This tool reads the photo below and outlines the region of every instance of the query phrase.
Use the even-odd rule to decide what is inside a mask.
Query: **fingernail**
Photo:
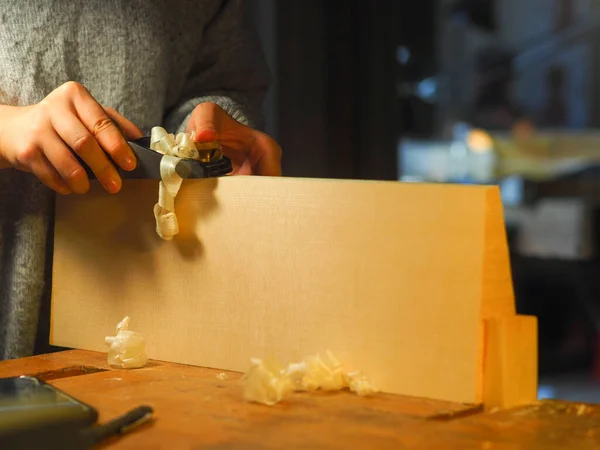
[[[124,162],[124,169],[130,171],[136,168],[136,161],[134,158],[127,156],[129,157],[125,157]]]
[[[117,193],[120,189],[121,187],[121,183],[120,179],[110,178],[105,185],[108,191],[113,194]]]
[[[204,130],[199,130],[195,133],[194,138],[195,142],[211,141],[216,139],[217,138],[217,134],[215,130],[211,129],[202,129]]]

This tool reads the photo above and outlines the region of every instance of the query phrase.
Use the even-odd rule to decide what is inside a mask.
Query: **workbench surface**
[[[111,369],[106,362],[106,354],[73,350],[0,363],[0,377],[24,375],[35,375],[98,409],[102,423],[143,403],[155,408],[155,422],[143,426],[120,439],[107,442],[104,448],[125,449],[186,448],[220,450],[243,449],[253,450],[274,449],[401,449],[409,448],[438,449],[600,449],[600,408],[595,405],[548,401],[504,411],[483,412],[475,406],[383,394],[364,399],[348,392],[295,394],[289,399],[273,407],[246,403],[242,398],[241,374],[229,373],[228,379],[221,381],[216,376],[220,371],[196,367],[153,361],[145,368],[134,370]]]

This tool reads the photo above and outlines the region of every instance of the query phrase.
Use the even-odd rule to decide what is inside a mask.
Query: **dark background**
[[[429,0],[416,2],[396,1],[334,1],[309,0],[305,1],[258,1],[257,17],[265,48],[276,81],[266,105],[267,130],[278,139],[285,153],[284,174],[291,176],[385,179],[397,179],[397,146],[400,133],[407,128],[416,131],[414,113],[426,117],[420,121],[421,132],[433,130],[433,112],[418,107],[411,109],[410,100],[402,100],[397,94],[397,86],[400,80],[416,79],[435,70],[435,1]],[[413,50],[414,60],[408,68],[397,63],[396,53],[398,46],[408,44]]]

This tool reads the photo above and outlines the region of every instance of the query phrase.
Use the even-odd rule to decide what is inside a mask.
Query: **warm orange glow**
[[[492,139],[488,133],[483,130],[479,129],[474,129],[468,134],[467,139],[467,144],[472,151],[476,153],[482,153],[487,152],[492,150],[493,144]]]

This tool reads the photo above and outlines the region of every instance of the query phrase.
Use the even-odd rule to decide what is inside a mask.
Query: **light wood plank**
[[[382,390],[390,392],[461,402],[480,402],[483,397],[483,318],[515,314],[498,188],[489,187],[422,185],[387,182],[248,177],[227,177],[216,180],[186,180],[176,202],[181,224],[181,235],[169,243],[155,236],[152,208],[157,198],[157,182],[127,181],[121,194],[110,196],[95,185],[89,195],[61,197],[57,203],[52,318],[52,344],[104,351],[103,339],[126,314],[132,317],[131,328],[146,335],[150,358],[239,371],[247,370],[249,357],[275,356],[286,363],[329,348],[354,367],[365,370]]]
[[[520,316],[493,318],[486,321],[486,347],[484,367],[484,404],[489,408],[507,408],[534,403],[537,399],[538,375],[537,356],[537,318],[532,316]]]

